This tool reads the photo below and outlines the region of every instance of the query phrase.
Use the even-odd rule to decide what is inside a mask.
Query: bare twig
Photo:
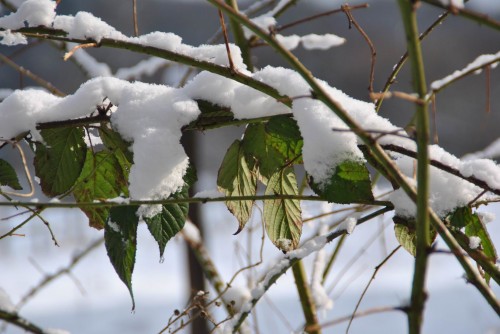
[[[352,15],[350,6],[345,4],[341,8],[346,15],[348,19],[349,23],[349,28],[351,28],[351,24],[355,26],[367,43],[370,49],[371,53],[371,60],[370,73],[369,84],[368,89],[370,93],[374,92],[373,88],[374,76],[376,57],[376,50],[370,38],[362,28],[357,22]]]
[[[312,21],[316,19],[334,14],[345,12],[343,8],[339,8],[341,9],[336,9],[317,14],[300,19],[277,27],[275,29],[276,33],[281,31],[307,22]],[[367,8],[370,6],[366,3],[364,4],[356,5],[352,6],[348,6],[349,10],[353,10]]]
[[[139,36],[138,24],[137,11],[137,0],[132,0],[133,10],[133,18],[134,34],[135,36]]]
[[[0,319],[1,319],[13,325],[23,329],[28,332],[38,334],[49,334],[49,331],[44,330],[39,326],[24,318],[14,312],[9,312],[4,310],[0,308]]]
[[[98,44],[94,42],[90,43],[82,44],[79,44],[74,47],[64,55],[63,60],[66,61],[72,57],[75,52],[79,49],[89,48],[98,47]]]
[[[219,18],[224,38],[225,45],[228,58],[229,66],[232,72],[236,73],[236,69],[233,62],[229,45],[229,41],[225,24],[223,14],[221,10],[218,10]]]
[[[375,278],[376,275],[380,269],[401,247],[401,245],[399,245],[380,263],[376,266],[374,272],[365,288],[362,293],[357,303],[350,319],[346,330],[346,334],[348,333],[353,320],[362,301],[368,289]]]

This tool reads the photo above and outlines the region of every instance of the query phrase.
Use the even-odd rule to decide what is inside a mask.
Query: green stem
[[[253,71],[253,65],[251,59],[251,55],[250,50],[247,39],[245,38],[242,26],[236,21],[232,18],[230,18],[230,24],[235,44],[240,48],[243,61],[246,65],[249,71]],[[230,6],[236,11],[238,11],[238,5],[236,0],[226,0],[226,3]]]
[[[401,172],[394,164],[390,158],[376,141],[353,120],[345,109],[337,102],[331,99],[327,92],[320,86],[307,68],[292,54],[281,45],[277,41],[246,18],[233,11],[218,0],[206,0],[234,18],[254,32],[278,52],[308,83],[315,96],[333,111],[370,149],[372,153],[379,161],[383,169],[387,171],[413,201],[417,202],[417,195],[413,186],[407,181],[405,176]],[[456,252],[460,252],[460,248],[457,242],[451,235],[439,218],[431,210],[431,221],[438,232],[443,238],[452,251]],[[474,285],[481,293],[492,307],[496,310],[498,302],[491,296],[491,292],[488,286],[480,280],[476,281],[477,276],[471,276],[474,277]],[[467,273],[475,274],[472,265],[457,255],[455,256]],[[236,328],[242,323],[239,321]],[[241,317],[246,317],[247,313]],[[442,225],[443,228],[437,228]]]
[[[292,271],[294,276],[295,282],[301,303],[302,308],[306,322],[306,327],[310,326],[317,329],[307,332],[313,334],[320,334],[321,331],[317,325],[318,324],[318,320],[316,312],[316,309],[309,286],[307,282],[307,278],[303,264],[301,260],[295,263],[292,267]]]
[[[427,110],[427,104],[417,104],[415,118],[416,122],[417,144],[417,191],[416,256],[411,297],[411,306],[408,316],[410,334],[417,334],[421,332],[425,302],[426,298],[425,286],[428,258],[428,250],[431,244],[428,200],[429,194],[429,154],[428,150],[429,140],[429,120]],[[426,85],[422,53],[420,46],[416,13],[416,8],[407,0],[398,0],[404,25],[407,41],[408,54],[411,65],[414,89],[420,99],[424,99],[426,95]]]

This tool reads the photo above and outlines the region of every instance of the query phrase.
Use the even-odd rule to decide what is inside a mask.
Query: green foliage
[[[128,164],[128,170],[131,162],[120,160],[117,156],[118,151],[113,152],[105,150],[95,153],[90,149],[88,149],[86,159],[80,176],[77,181],[73,190],[73,194],[77,202],[91,202],[94,200],[103,200],[117,197],[121,195],[128,197],[128,174],[124,174],[123,164]],[[104,227],[109,215],[109,209],[102,207],[83,207],[82,210],[88,217],[90,226],[100,229]]]
[[[162,212],[150,218],[145,217],[144,219],[151,234],[157,242],[159,247],[160,258],[163,258],[163,254],[167,243],[173,237],[183,228],[187,217],[189,207],[188,203],[171,203],[162,205]],[[193,168],[189,168],[184,178],[185,185],[181,190],[170,196],[170,198],[177,199],[189,198],[188,189],[196,180],[196,174]]]
[[[490,259],[494,262],[498,259],[497,252],[489,234],[486,227],[477,214],[478,213],[474,213],[468,217],[471,217],[465,227],[465,232],[468,237],[476,236],[480,238],[482,247],[485,254]]]
[[[415,219],[409,219],[397,216],[393,216],[393,220],[395,224],[394,229],[396,238],[401,246],[406,250],[413,256],[416,257],[416,239],[417,239],[415,223],[416,224]],[[437,233],[432,227],[429,232],[431,237],[431,242],[434,242],[437,236]]]
[[[84,132],[82,128],[69,127],[45,130],[40,131],[45,143],[36,143],[35,162],[34,161],[36,174],[40,179],[40,184],[43,192],[47,195],[53,197],[68,192],[80,175],[84,165],[86,157],[86,145],[83,138]]]
[[[311,177],[310,184],[312,189],[320,196],[328,201],[341,204],[360,203],[367,203],[373,201],[372,187],[369,172],[365,164],[353,161],[345,161],[335,167],[335,171],[328,182],[323,185],[316,184]]]
[[[299,242],[302,229],[302,223],[300,201],[293,199],[274,199],[274,200],[264,200],[264,220],[268,237],[282,251],[287,252],[296,248]],[[295,175],[292,168],[288,167],[272,175],[269,181],[265,193],[267,195],[298,195],[298,189]]]
[[[111,207],[109,218],[105,226],[104,231],[105,245],[109,259],[120,279],[124,282],[128,289],[132,300],[132,309],[136,308],[132,288],[132,275],[135,263],[137,239],[138,216],[136,214],[138,206]]]
[[[251,171],[243,151],[242,141],[236,140],[228,149],[218,172],[217,183],[219,190],[227,196],[256,196],[257,180],[255,173]],[[254,200],[243,200],[241,201],[227,201],[226,205],[231,213],[236,217],[239,223],[239,227],[236,233],[241,231],[250,218]]]
[[[200,116],[197,119],[187,126],[189,128],[193,128],[202,130],[221,123],[230,121],[234,120],[233,114],[230,109],[215,105],[207,101],[201,100],[197,100],[198,106],[201,112]]]
[[[21,190],[22,188],[20,184],[16,173],[13,167],[6,161],[2,159],[0,159],[0,185],[7,186],[8,186],[15,190]]]

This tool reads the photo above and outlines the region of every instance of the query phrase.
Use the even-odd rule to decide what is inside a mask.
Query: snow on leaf
[[[256,176],[250,169],[248,163],[243,152],[242,141],[236,140],[229,148],[224,158],[218,173],[217,181],[218,189],[227,196],[256,196],[257,180]],[[239,227],[236,233],[241,231],[250,218],[254,202],[253,200],[246,200],[242,201],[227,201],[226,204],[229,210],[237,219],[239,223]]]
[[[274,199],[274,200],[264,200],[264,220],[268,237],[282,251],[287,252],[297,248],[300,239],[302,228],[302,219],[301,214],[300,201],[295,199]],[[287,167],[271,176],[268,183],[265,193],[267,195],[298,195],[298,189],[295,175],[291,167]]]
[[[56,129],[41,130],[41,134],[45,143],[46,144],[36,143],[35,164],[36,175],[41,179],[41,187],[44,193],[50,196],[56,196],[69,190],[74,184],[81,172],[85,161],[86,153],[86,146],[83,137],[84,134],[82,128],[60,128]]]
[[[494,244],[484,224],[475,212],[471,217],[469,222],[465,228],[465,232],[468,237],[479,237],[481,241],[482,248],[486,256],[495,262],[498,258],[497,252],[495,248]]]
[[[125,206],[123,207],[115,207],[111,208],[108,223],[105,224],[104,233],[105,245],[109,259],[120,279],[124,282],[128,289],[132,300],[132,310],[135,309],[135,302],[132,289],[132,275],[135,263],[137,236],[138,218],[136,214],[138,206]],[[119,227],[117,230],[116,225]]]

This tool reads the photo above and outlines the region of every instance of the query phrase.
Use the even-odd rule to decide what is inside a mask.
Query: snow
[[[352,234],[357,224],[357,218],[355,217],[347,217],[337,228],[337,230],[340,231],[344,230],[348,235]]]
[[[244,304],[250,301],[252,297],[249,289],[242,286],[233,285],[228,287],[222,296],[223,301],[228,305],[236,312],[240,312]]]
[[[468,160],[484,158],[495,158],[500,159],[500,138],[497,138],[497,139],[487,146],[487,147],[480,151],[470,153],[462,157],[462,160]]]
[[[477,212],[481,220],[484,224],[487,224],[495,220],[496,216],[495,213],[491,212]]]
[[[345,39],[333,34],[326,34],[322,35],[314,34],[310,34],[301,37],[301,42],[304,48],[308,50],[318,49],[321,50],[326,50],[332,47],[338,46],[344,44],[346,40]]]
[[[469,247],[472,249],[476,249],[480,246],[481,242],[481,240],[480,238],[476,236],[471,236],[473,237],[469,237]]]
[[[454,71],[453,73],[439,80],[432,82],[430,86],[433,91],[439,90],[446,85],[467,73],[472,72],[481,68],[487,65],[487,64],[491,64],[500,61],[500,51],[495,54],[488,54],[482,55],[478,57],[464,68],[463,69]]]
[[[182,230],[182,233],[186,239],[196,243],[200,243],[201,241],[201,235],[199,230],[191,221],[187,220],[186,220],[185,224]]]
[[[275,18],[272,16],[267,14],[263,14],[263,15],[253,18],[249,19],[261,29],[267,32],[269,31],[269,29],[275,26],[277,22]],[[252,31],[245,27],[243,27],[244,34],[247,39],[250,39],[254,34]]]
[[[53,22],[53,28],[67,31],[69,38],[82,39],[91,39],[99,42],[104,38],[110,38],[120,40],[127,40],[126,36],[99,18],[90,13],[81,11],[74,16],[68,15],[60,15],[56,16]]]
[[[23,34],[19,33],[12,33],[10,29],[8,29],[4,31],[0,31],[0,37],[1,39],[0,44],[11,46],[21,44],[27,44],[27,39]]]
[[[25,27],[25,22],[28,27],[46,26],[50,26],[55,16],[55,12],[56,2],[47,0],[27,0],[19,7],[17,11],[3,17],[0,17],[0,27],[13,30]]]
[[[464,1],[462,0],[439,0],[440,3],[445,6],[453,6],[460,9],[464,8]]]
[[[101,76],[106,77],[113,76],[110,67],[105,63],[99,62],[87,52],[84,49],[80,48],[74,52],[72,56],[76,61],[84,70],[88,76],[92,78]],[[72,43],[67,43],[67,51],[70,51],[79,44]]]
[[[474,160],[463,161],[461,164],[460,169],[461,174],[467,177],[473,176],[487,183],[491,188],[500,189],[500,166],[491,160],[485,159],[476,159]]]
[[[119,225],[117,225],[119,224],[110,220],[108,220],[107,223],[108,225],[114,232],[121,233],[121,230]]]
[[[11,313],[15,313],[16,311],[16,309],[9,296],[6,291],[2,288],[0,286],[0,310]]]
[[[327,292],[322,282],[323,278],[323,274],[326,266],[326,252],[324,248],[321,248],[316,254],[315,259],[313,264],[313,268],[311,280],[311,293],[315,304],[318,310],[325,314],[327,310],[331,309],[333,306],[333,300],[329,297]],[[320,229],[320,234],[326,234],[328,231],[328,226],[325,224],[323,224]]]
[[[301,40],[300,36],[293,34],[295,35],[284,36],[280,34],[276,34],[275,37],[278,42],[283,45],[283,47],[289,50],[293,50],[293,49],[297,48]]]

